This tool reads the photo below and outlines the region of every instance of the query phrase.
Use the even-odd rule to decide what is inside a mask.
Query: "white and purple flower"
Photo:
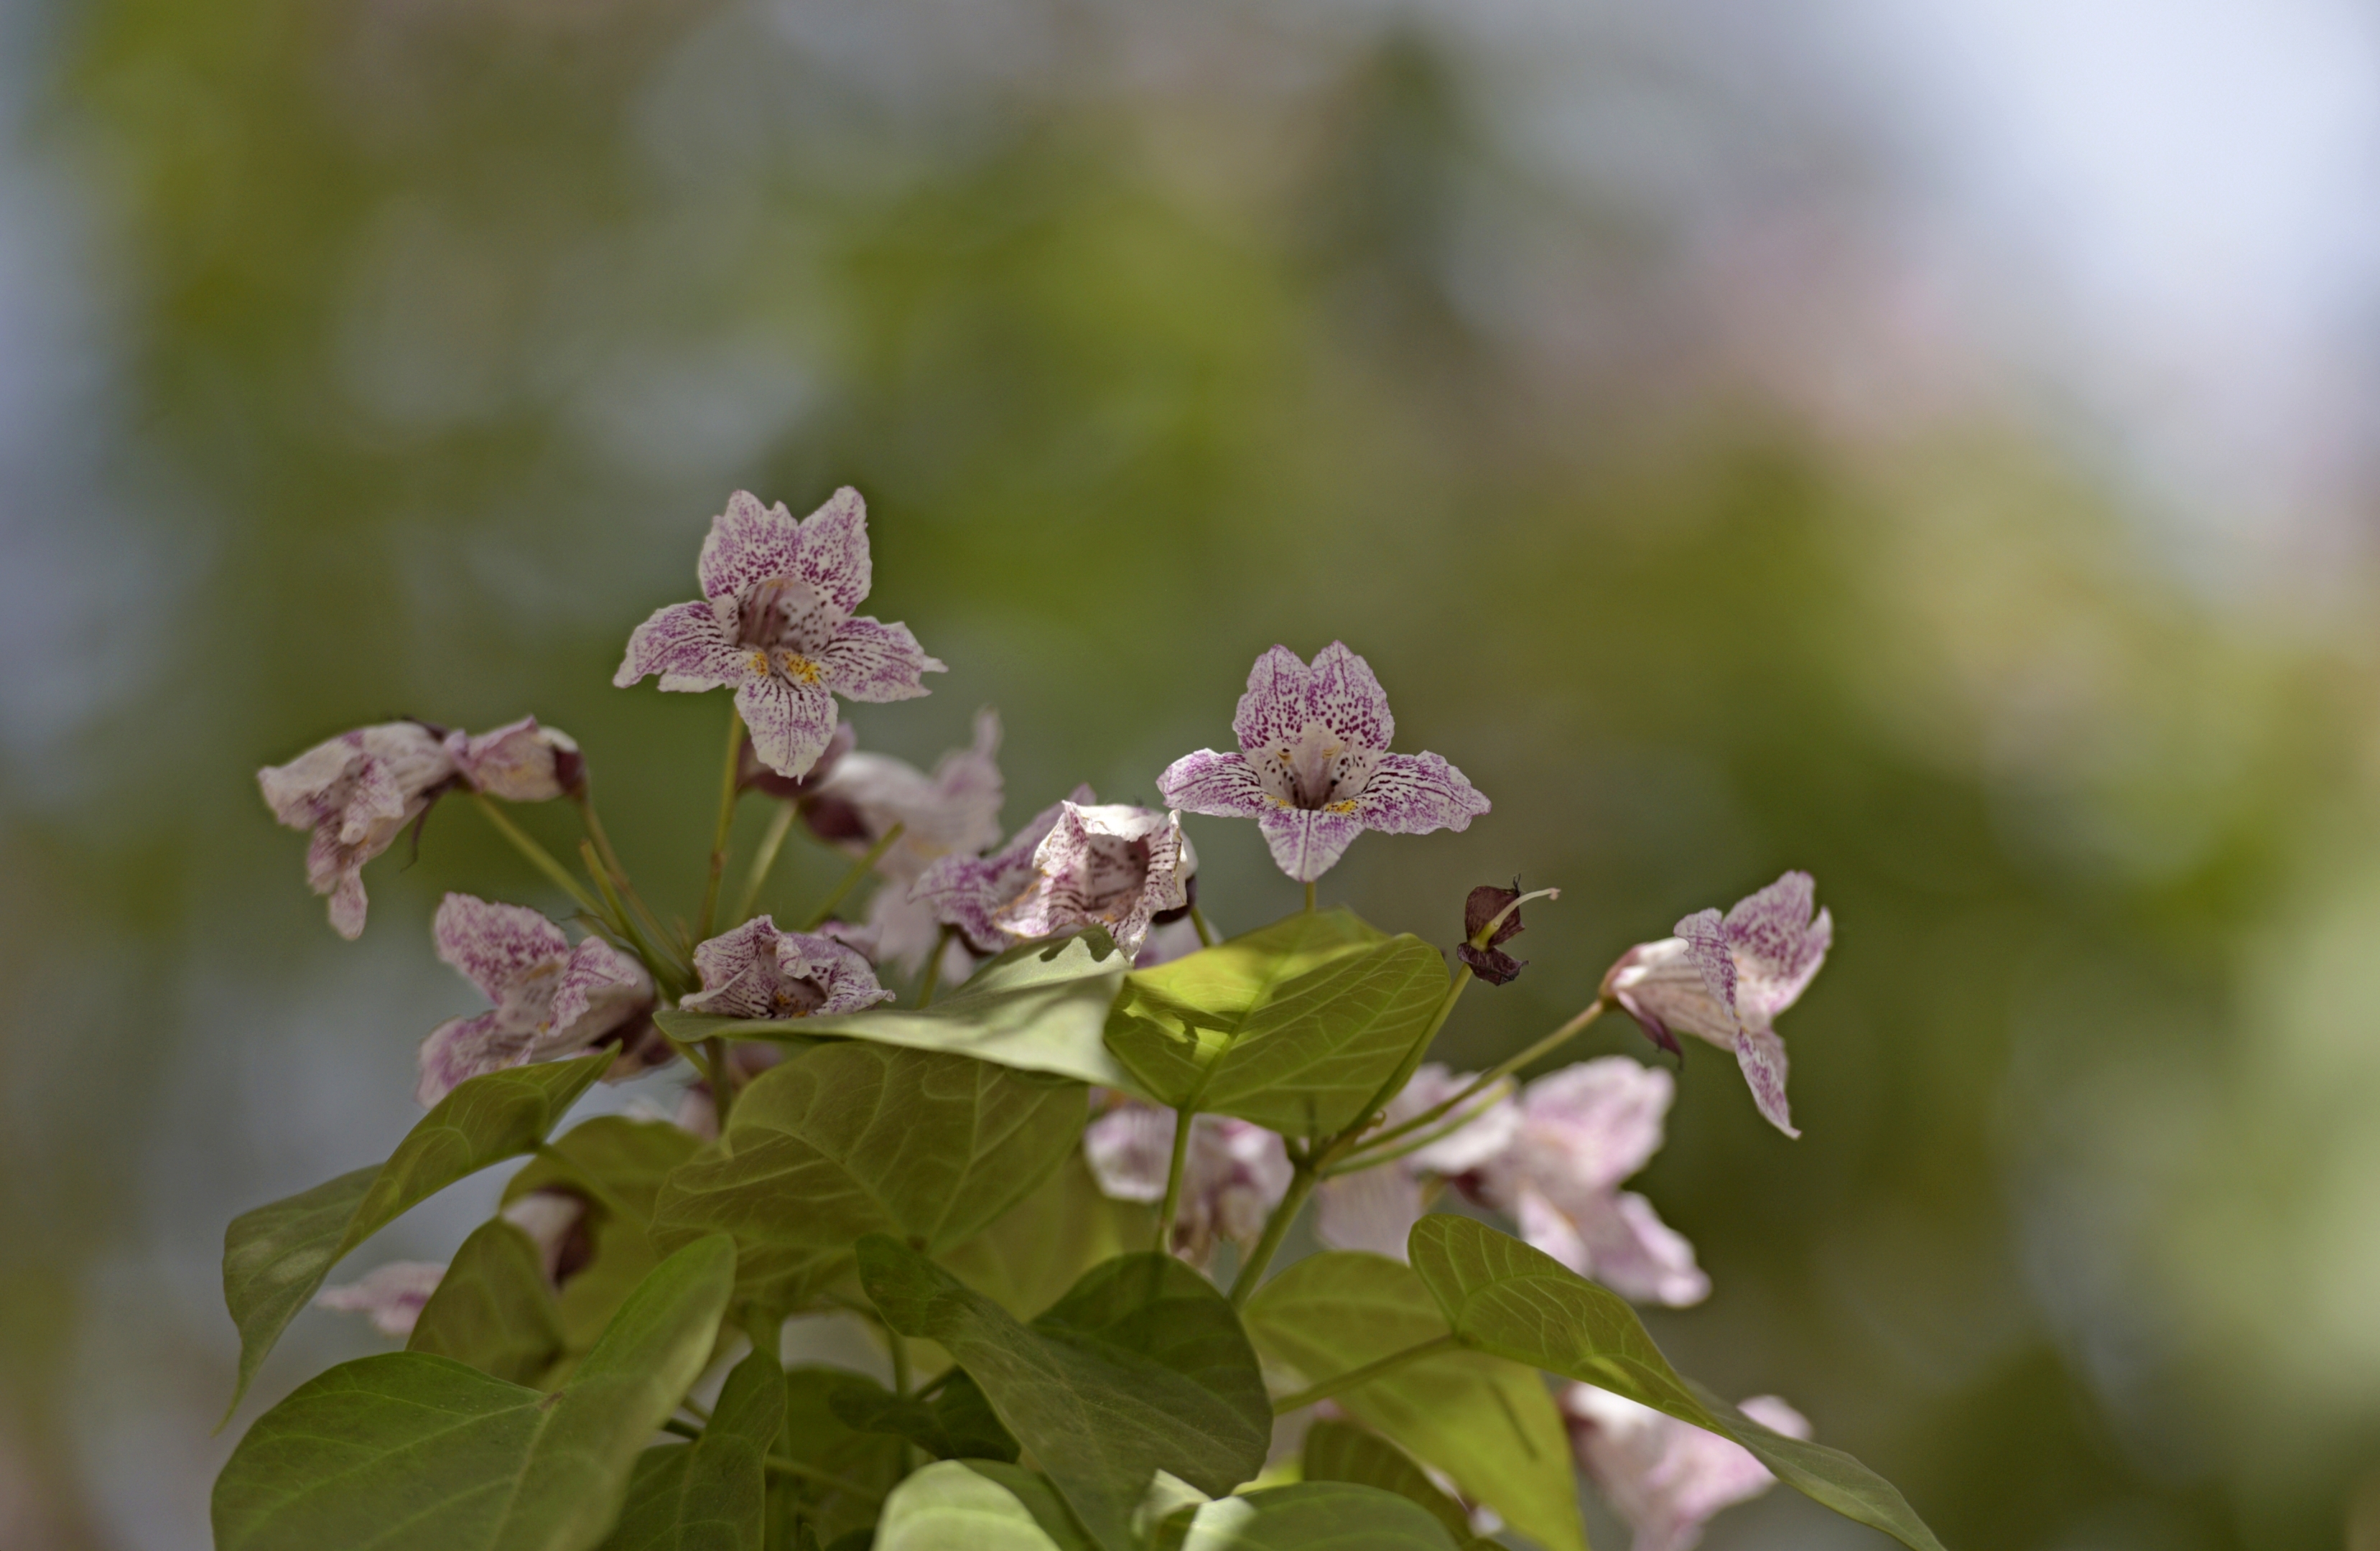
[[[1705,1525],[1722,1509],[1765,1494],[1777,1479],[1754,1455],[1733,1441],[1597,1387],[1577,1383],[1564,1389],[1559,1400],[1579,1463],[1633,1532],[1632,1551],[1691,1551],[1700,1544]],[[1807,1420],[1779,1398],[1759,1395],[1743,1400],[1738,1409],[1754,1421],[1788,1437],[1809,1438],[1812,1430]]]
[[[511,1066],[567,1056],[607,1043],[622,1047],[623,1077],[651,1064],[643,1036],[654,1000],[653,985],[641,964],[592,936],[573,946],[559,927],[534,910],[453,891],[443,900],[432,927],[438,956],[480,989],[492,1004],[489,1012],[441,1024],[419,1048],[418,1098],[427,1108],[472,1076]]]
[[[1818,971],[1831,944],[1831,916],[1815,906],[1815,885],[1810,874],[1791,870],[1770,885],[1739,902],[1723,917],[1713,908],[1679,921],[1676,937],[1632,947],[1607,973],[1602,992],[1634,1018],[1654,1041],[1675,1053],[1679,1048],[1672,1030],[1683,1030],[1735,1054],[1761,1113],[1789,1137],[1801,1134],[1791,1124],[1786,1093],[1787,1054],[1773,1021],[1798,1000]]]
[[[1185,1154],[1180,1199],[1171,1238],[1172,1252],[1203,1269],[1219,1240],[1229,1239],[1245,1249],[1261,1234],[1270,1212],[1283,1199],[1293,1177],[1282,1138],[1268,1129],[1231,1117],[1203,1113],[1195,1119]],[[1084,1133],[1085,1157],[1102,1193],[1114,1199],[1160,1204],[1164,1196],[1178,1117],[1172,1109],[1123,1098],[1092,1121]]]
[[[1240,752],[1198,751],[1175,761],[1159,779],[1168,806],[1196,813],[1257,818],[1278,866],[1293,879],[1311,883],[1332,866],[1365,829],[1404,834],[1463,829],[1491,806],[1456,769],[1437,754],[1404,755],[1389,752],[1394,725],[1385,694],[1366,660],[1335,640],[1308,665],[1285,647],[1275,646],[1256,662],[1232,722]]]
[[[540,726],[533,715],[476,737],[457,732],[448,733],[443,743],[458,774],[470,788],[512,802],[545,801],[583,789],[586,766],[576,741],[558,730]]]
[[[995,854],[985,857],[945,856],[920,878],[910,896],[965,936],[971,947],[985,952],[1092,925],[1102,926],[1127,957],[1140,954],[1155,925],[1180,918],[1190,903],[1196,855],[1181,829],[1179,815],[1123,805],[1097,805],[1087,785],[1040,813]]]
[[[1034,861],[1043,840],[1052,831],[1069,804],[1086,806],[1097,803],[1092,788],[1079,784],[1069,797],[1042,810],[989,855],[947,854],[927,867],[909,891],[909,900],[931,911],[938,922],[956,927],[974,951],[985,954],[1000,952],[1018,940],[1002,922],[1002,912],[1021,898],[1038,878]]]
[[[780,930],[769,915],[761,915],[725,934],[704,941],[694,949],[694,963],[702,988],[680,1000],[682,1010],[744,1019],[777,1020],[856,1012],[892,1000],[892,993],[880,986],[866,957],[854,948],[823,935]]]
[[[901,759],[872,752],[845,750],[804,799],[804,814],[814,832],[856,856],[865,856],[899,825],[901,832],[875,861],[874,869],[885,880],[869,900],[865,922],[873,933],[873,959],[917,971],[939,941],[939,922],[930,907],[912,898],[912,887],[930,866],[948,857],[971,857],[998,839],[1003,784],[996,756],[1002,735],[999,717],[989,708],[978,713],[972,745],[945,753],[930,776]]]
[[[795,520],[783,503],[765,508],[750,492],[736,491],[707,537],[698,564],[703,600],[662,608],[636,629],[613,682],[622,688],[656,673],[664,691],[697,691],[731,685],[759,758],[781,776],[800,777],[824,753],[837,723],[836,695],[866,703],[894,701],[926,695],[921,674],[946,667],[925,653],[907,626],[856,615],[873,579],[863,500],[845,486],[808,517]]]

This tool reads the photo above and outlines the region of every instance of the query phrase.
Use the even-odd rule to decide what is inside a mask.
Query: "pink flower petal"
[[[677,692],[699,691],[740,682],[749,672],[748,652],[735,644],[733,627],[721,620],[720,612],[707,601],[691,601],[661,608],[635,629],[612,683],[625,688],[650,675],[660,674],[662,689]]]
[[[853,615],[870,592],[872,582],[870,550],[867,533],[865,503],[858,491],[848,486],[838,489],[825,503],[799,524],[798,557],[791,572],[837,606],[843,615]]]
[[[1469,783],[1461,771],[1434,753],[1415,755],[1385,754],[1357,797],[1354,816],[1364,827],[1390,833],[1423,833],[1443,829],[1464,830],[1473,818],[1489,812],[1490,803]]]
[[[1277,866],[1292,878],[1303,882],[1316,880],[1337,862],[1365,826],[1354,815],[1319,811],[1269,807],[1259,816],[1258,822]]]
[[[447,747],[464,779],[475,789],[510,802],[536,802],[555,798],[578,785],[582,766],[577,742],[558,730],[541,727],[532,716],[477,736],[450,735]]]
[[[1176,1117],[1172,1110],[1129,1100],[1091,1120],[1084,1133],[1085,1157],[1102,1194],[1112,1199],[1149,1203],[1161,1202],[1167,1182]]]
[[[697,572],[705,599],[729,598],[771,576],[795,576],[799,555],[798,524],[783,503],[766,507],[751,493],[738,490],[731,497],[723,513],[715,518],[701,551]]]
[[[1033,882],[996,920],[1008,933],[1027,940],[1096,924],[1104,927],[1125,956],[1136,956],[1156,915],[1182,907],[1188,900],[1186,880],[1195,869],[1195,857],[1181,832],[1179,815],[1123,805],[1061,804],[1061,817],[1035,852]]]
[[[1167,806],[1190,812],[1215,816],[1254,818],[1264,814],[1272,806],[1255,769],[1244,754],[1203,749],[1175,760],[1159,778],[1158,786]]]
[[[1740,1014],[1747,1024],[1767,1026],[1799,998],[1821,967],[1831,942],[1832,924],[1828,912],[1817,911],[1814,921],[1815,882],[1806,872],[1789,871],[1774,883],[1738,903],[1725,917],[1725,932],[1738,975],[1737,999]]]
[[[1693,1244],[1663,1222],[1646,1198],[1632,1192],[1597,1199],[1592,1210],[1581,1210],[1572,1216],[1585,1251],[1587,1274],[1627,1299],[1673,1307],[1686,1307],[1702,1302],[1711,1291],[1709,1278],[1698,1267]]]
[[[1277,644],[1258,658],[1250,672],[1245,691],[1237,705],[1232,726],[1243,753],[1249,753],[1279,741],[1293,740],[1312,718],[1311,671],[1290,648]]]
[[[642,1016],[653,1005],[653,983],[641,965],[601,939],[589,937],[575,946],[556,984],[548,1017],[551,1027],[537,1039],[533,1051],[540,1058],[549,1058],[586,1048],[623,1024]]]
[[[1309,673],[1309,714],[1351,745],[1368,750],[1386,750],[1393,740],[1394,723],[1385,693],[1366,660],[1335,639],[1316,657]]]
[[[1601,1389],[1582,1384],[1569,1387],[1560,1397],[1581,1465],[1635,1533],[1633,1551],[1688,1551],[1699,1544],[1705,1524],[1725,1508],[1760,1496],[1776,1479],[1754,1456],[1734,1442]],[[1798,1424],[1806,1436],[1808,1424],[1773,1396],[1745,1401],[1746,1415],[1756,1402],[1766,1413]]]
[[[424,1040],[418,1053],[417,1100],[426,1109],[435,1105],[463,1082],[482,1073],[522,1064],[529,1058],[534,1030],[521,1027],[493,1011],[467,1019],[452,1019],[437,1026]]]
[[[1663,1120],[1675,1096],[1671,1073],[1617,1054],[1578,1063],[1530,1083],[1520,1098],[1521,1123],[1500,1167],[1524,1174],[1540,1188],[1557,1198],[1606,1194],[1644,1167],[1663,1145]]]
[[[1642,1025],[1656,1044],[1674,1052],[1680,1048],[1670,1030],[1680,1029],[1732,1050],[1737,1024],[1730,1012],[1712,996],[1706,975],[1693,961],[1686,939],[1672,938],[1632,947],[1608,972],[1601,989]]]
[[[926,654],[905,624],[882,624],[871,618],[850,618],[842,623],[820,654],[825,686],[851,699],[874,704],[923,697],[930,692],[922,685],[922,673],[947,672],[945,663]]]
[[[1737,968],[1718,911],[1706,910],[1679,920],[1673,930],[1684,944],[1684,957],[1701,977],[1710,1000],[1723,1010],[1730,1023],[1740,1018],[1736,999]]]
[[[456,891],[443,897],[433,922],[433,938],[439,958],[459,972],[501,1009],[533,981],[539,981],[542,998],[538,1016],[551,1004],[553,984],[572,950],[562,928],[536,911],[522,906],[492,903]]]
[[[1747,1027],[1739,1035],[1735,1047],[1738,1061],[1762,1115],[1789,1137],[1798,1138],[1801,1133],[1791,1125],[1786,1092],[1788,1059],[1782,1039],[1772,1031],[1764,1027]]]
[[[756,756],[782,776],[797,777],[808,771],[828,746],[839,717],[835,702],[826,689],[813,685],[795,685],[774,675],[758,675],[745,679],[736,690],[736,704],[748,730]]]

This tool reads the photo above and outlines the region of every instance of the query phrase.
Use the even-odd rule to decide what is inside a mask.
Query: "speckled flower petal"
[[[1308,693],[1309,714],[1351,745],[1368,750],[1386,750],[1393,740],[1394,723],[1385,692],[1366,660],[1335,639],[1315,657],[1310,672]]]
[[[486,1072],[521,1064],[529,1059],[535,1031],[492,1011],[467,1019],[453,1019],[440,1024],[423,1040],[417,1056],[418,1078],[416,1098],[425,1109],[435,1105],[461,1083]]]
[[[1807,872],[1789,871],[1774,883],[1738,903],[1726,915],[1724,930],[1737,973],[1736,999],[1739,1013],[1747,1025],[1766,1027],[1798,999],[1821,967],[1831,942],[1832,922],[1828,912],[1815,910],[1815,882]]]
[[[675,692],[697,692],[740,682],[749,671],[748,653],[735,644],[732,625],[722,621],[719,609],[705,601],[688,601],[659,609],[633,631],[613,684],[619,688],[633,685],[648,675],[660,674],[662,689]]]
[[[679,1000],[686,1010],[747,1018],[770,1018],[855,1012],[891,999],[892,993],[881,988],[865,956],[850,947],[820,935],[781,931],[767,915],[696,946],[694,959],[703,989]]]
[[[1608,972],[1601,989],[1639,1023],[1655,1043],[1674,1053],[1680,1049],[1671,1029],[1684,1031],[1731,1051],[1738,1024],[1727,1009],[1713,997],[1706,975],[1691,958],[1685,939],[1671,938],[1632,947]]]
[[[297,829],[310,829],[322,818],[328,795],[364,756],[357,736],[348,734],[320,744],[282,766],[263,768],[257,772],[260,789],[271,811],[281,824]]]
[[[1251,669],[1246,688],[1236,707],[1232,727],[1243,752],[1251,752],[1278,741],[1294,739],[1312,717],[1311,670],[1288,647],[1276,645],[1260,656]]]
[[[832,696],[818,685],[794,685],[775,676],[755,676],[743,681],[735,697],[758,757],[779,774],[796,778],[808,771],[828,746],[839,716]]]
[[[800,523],[798,559],[793,573],[848,615],[855,613],[872,588],[872,569],[864,501],[858,491],[848,486],[841,488]]]
[[[1034,854],[1065,811],[1067,801],[1050,805],[1020,829],[1000,850],[986,857],[947,855],[928,866],[909,892],[910,899],[931,909],[940,922],[957,927],[975,949],[987,953],[1000,951],[1017,939],[999,920],[1000,913],[1016,903],[1036,879]],[[1091,788],[1078,785],[1069,801],[1086,806],[1097,801]]]
[[[464,780],[476,790],[513,803],[552,800],[578,786],[584,767],[576,741],[558,730],[541,727],[533,716],[476,736],[450,734],[446,746]]]
[[[905,624],[885,624],[865,617],[844,620],[820,654],[824,685],[854,700],[871,703],[890,702],[922,697],[931,692],[922,684],[922,673],[947,672],[946,664],[926,654]]]
[[[653,1005],[652,981],[640,964],[599,938],[589,937],[574,947],[556,984],[548,1017],[549,1028],[538,1036],[533,1054],[547,1059],[588,1048],[625,1023],[643,1015]]]
[[[799,526],[783,503],[767,507],[751,492],[739,491],[731,495],[724,511],[715,518],[701,550],[698,569],[702,592],[708,600],[733,596],[768,577],[795,575],[799,554]]]
[[[381,1334],[398,1339],[409,1337],[424,1306],[443,1278],[446,1266],[440,1263],[392,1262],[374,1268],[356,1282],[324,1289],[315,1299],[315,1306],[329,1310],[366,1314]]]
[[[1159,778],[1158,786],[1167,806],[1194,813],[1222,817],[1257,818],[1272,807],[1255,769],[1244,754],[1203,749],[1175,760]]]
[[[1181,907],[1188,901],[1186,879],[1195,868],[1195,858],[1181,832],[1179,815],[1123,805],[1083,805],[1068,802],[1034,855],[1035,882],[997,921],[1020,939],[1046,937],[1093,923],[1103,926],[1124,955],[1136,955],[1156,915]]]
[[[1737,1058],[1761,1114],[1789,1137],[1798,1138],[1801,1133],[1791,1125],[1786,1089],[1788,1060],[1783,1039],[1766,1027],[1746,1027],[1734,1044]]]
[[[1684,959],[1699,975],[1711,1001],[1722,1010],[1730,1022],[1740,1021],[1741,1012],[1737,1002],[1738,970],[1720,915],[1716,910],[1706,910],[1679,920],[1673,930],[1683,943]]]
[[[817,1012],[833,1014],[857,1012],[893,1000],[894,993],[881,986],[866,956],[851,946],[823,936],[795,933],[785,936],[799,948],[810,968],[811,974],[827,994]]]
[[[1323,1181],[1317,1191],[1316,1235],[1331,1249],[1376,1253],[1400,1261],[1405,1260],[1407,1236],[1423,1211],[1419,1181],[1412,1172],[1393,1163]]]
[[[1438,755],[1427,752],[1417,755],[1385,754],[1355,801],[1354,817],[1366,828],[1391,833],[1423,833],[1443,829],[1464,830],[1473,818],[1488,812],[1491,805],[1457,769]]]
[[[1335,864],[1365,826],[1354,815],[1269,806],[1259,817],[1259,826],[1278,866],[1292,878],[1303,882],[1317,880]]]
[[[334,876],[328,890],[318,888],[317,893],[328,893],[327,916],[334,931],[349,941],[358,939],[367,921],[368,898],[361,881],[359,863]]]
[[[493,903],[458,892],[449,892],[443,900],[433,921],[433,939],[439,959],[457,970],[501,1010],[532,979],[542,979],[545,1002],[551,1003],[552,983],[573,950],[563,929],[537,911],[523,906]]]

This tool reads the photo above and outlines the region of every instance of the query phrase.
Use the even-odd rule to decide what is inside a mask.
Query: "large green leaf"
[[[1171,1256],[1139,1253],[1103,1263],[1028,1327],[924,1257],[886,1237],[871,1236],[859,1243],[862,1285],[892,1329],[943,1345],[979,1385],[1004,1425],[1042,1467],[1096,1542],[1110,1551],[1131,1551],[1131,1515],[1159,1468],[1211,1495],[1228,1491],[1261,1470],[1269,1438],[1271,1416],[1253,1352],[1228,1302],[1204,1278]]]
[[[1091,1545],[1045,1479],[1021,1468],[974,1461],[949,1460],[930,1465],[905,1479],[887,1500],[873,1551],[1090,1551]]]
[[[1939,1543],[1894,1486],[1846,1453],[1773,1433],[1722,1405],[1710,1403],[1671,1368],[1626,1302],[1525,1243],[1469,1218],[1433,1214],[1416,1222],[1408,1238],[1413,1267],[1439,1304],[1457,1337],[1470,1346],[1605,1388],[1740,1443],[1781,1479],[1837,1512],[1890,1534],[1916,1551],[1941,1551]]]
[[[694,1135],[669,1122],[599,1115],[560,1134],[551,1145],[559,1157],[535,1157],[508,1181],[502,1197],[507,1205],[540,1189],[565,1192],[587,1204],[584,1248],[563,1282],[560,1297],[562,1325],[570,1351],[582,1354],[594,1341],[633,1288],[661,1258],[648,1238],[654,1198],[667,1174],[694,1156],[701,1145]],[[617,1202],[626,1215],[615,1216],[587,1185],[590,1176],[607,1200]]]
[[[853,1429],[834,1413],[833,1399],[848,1386],[873,1387],[873,1382],[845,1370],[805,1365],[786,1371],[786,1417],[779,1451],[807,1473],[777,1475],[771,1484],[771,1496],[791,1498],[821,1543],[828,1545],[875,1523],[882,1502],[903,1473],[905,1445],[898,1437]]]
[[[1349,1415],[1451,1477],[1466,1496],[1491,1507],[1519,1532],[1552,1551],[1585,1551],[1572,1452],[1560,1416],[1536,1369],[1477,1351],[1449,1350],[1403,1366],[1333,1399]],[[1243,1312],[1249,1334],[1280,1384],[1292,1389],[1324,1381],[1450,1333],[1445,1316],[1411,1267],[1380,1255],[1331,1251],[1298,1261],[1260,1288]]]
[[[1307,1482],[1227,1497],[1180,1511],[1168,1520],[1156,1543],[1159,1551],[1456,1551],[1457,1543],[1430,1513],[1404,1497],[1371,1486],[1340,1482]]]
[[[569,1380],[551,1396],[492,1377],[450,1359],[409,1351],[371,1357],[336,1366],[302,1387],[251,1426],[216,1482],[212,1513],[217,1551],[323,1551],[332,1547],[370,1547],[374,1551],[588,1551],[612,1529],[639,1452],[702,1371],[734,1282],[733,1247],[722,1236],[692,1243],[655,1269]]]
[[[739,1272],[742,1290],[766,1306],[790,1309],[848,1266],[851,1243],[867,1232],[884,1232],[941,1253],[976,1234],[1037,1187],[1074,1150],[1087,1112],[1081,1084],[954,1055],[856,1042],[840,1042],[808,1049],[759,1077],[738,1097],[720,1156],[702,1155],[670,1175],[656,1202],[653,1239],[664,1249],[709,1231],[730,1231],[747,1262]]]
[[[537,1247],[514,1225],[499,1218],[485,1223],[464,1241],[417,1320],[407,1351],[455,1359],[507,1382],[540,1387],[565,1351],[560,1312]]]
[[[1080,1152],[1073,1153],[1029,1195],[983,1231],[938,1257],[942,1265],[1020,1318],[1027,1318],[1057,1300],[1092,1266],[1128,1251],[1150,1245],[1156,1215],[1148,1204],[1109,1199],[1099,1189]]]
[[[1386,939],[1345,910],[1306,913],[1129,977],[1107,1025],[1107,1044],[1148,1094],[1169,1106],[1233,1115],[1293,1135],[1321,1135],[1340,1131],[1362,1116],[1431,1022],[1447,993],[1446,971],[1438,951],[1410,935]]]
[[[1413,1459],[1383,1437],[1350,1424],[1325,1419],[1312,1423],[1302,1446],[1303,1474],[1308,1482],[1333,1481],[1366,1485],[1401,1496],[1427,1509],[1461,1546],[1473,1542],[1469,1517],[1461,1504],[1442,1491]]]
[[[609,1051],[568,1060],[523,1066],[482,1074],[461,1084],[418,1122],[386,1161],[240,1216],[227,1229],[224,1262],[225,1301],[241,1334],[242,1349],[231,1409],[236,1410],[261,1363],[295,1315],[310,1302],[339,1259],[410,1206],[482,1168],[531,1150],[612,1062]]]
[[[649,1449],[640,1460],[617,1525],[603,1545],[603,1551],[762,1551],[766,1504],[765,1458],[785,1422],[784,1380],[773,1352],[756,1349],[731,1371],[700,1439],[691,1445]]]

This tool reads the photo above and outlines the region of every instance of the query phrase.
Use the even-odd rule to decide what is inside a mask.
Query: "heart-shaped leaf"
[[[461,1361],[496,1378],[539,1388],[565,1351],[560,1311],[537,1247],[515,1225],[499,1218],[483,1224],[463,1242],[416,1322],[406,1350]]]
[[[1110,1551],[1133,1551],[1132,1514],[1158,1470],[1165,1469],[1209,1495],[1227,1492],[1261,1470],[1270,1435],[1270,1413],[1253,1352],[1228,1302],[1205,1279],[1172,1256],[1138,1253],[1095,1266],[1068,1295],[1028,1327],[924,1257],[889,1239],[873,1235],[859,1243],[862,1285],[893,1330],[942,1344],[979,1385],[1004,1425],[1043,1468],[1094,1541]]]
[[[1626,1302],[1525,1243],[1469,1218],[1432,1214],[1416,1222],[1408,1238],[1413,1267],[1438,1303],[1455,1335],[1467,1345],[1603,1388],[1738,1442],[1781,1479],[1840,1514],[1893,1535],[1914,1551],[1942,1551],[1939,1543],[1894,1486],[1847,1453],[1771,1432],[1720,1403],[1712,1403],[1671,1368]]]
[[[1457,1543],[1429,1512],[1403,1497],[1371,1486],[1338,1482],[1309,1482],[1227,1497],[1180,1511],[1167,1521],[1156,1542],[1157,1551],[1456,1551]]]
[[[784,1380],[773,1352],[755,1349],[730,1372],[700,1439],[693,1443],[649,1449],[640,1457],[620,1520],[601,1551],[763,1551],[766,1499],[765,1460],[785,1420]]]
[[[938,1258],[941,1264],[1017,1316],[1026,1319],[1052,1303],[1094,1265],[1151,1242],[1156,1214],[1148,1204],[1111,1199],[1100,1191],[1079,1150],[1075,1151],[1030,1195],[982,1231]]]
[[[974,1460],[934,1463],[906,1478],[888,1499],[874,1540],[874,1551],[1089,1551],[1092,1545],[1045,1478],[1018,1467]]]
[[[532,1149],[613,1061],[609,1051],[573,1060],[510,1068],[476,1076],[458,1085],[417,1123],[384,1164],[351,1173],[235,1218],[226,1232],[224,1270],[225,1303],[241,1334],[242,1349],[231,1410],[236,1410],[263,1360],[296,1313],[309,1303],[343,1255],[415,1204],[480,1169]]]
[[[1536,1369],[1477,1351],[1449,1349],[1332,1397],[1335,1403],[1369,1428],[1447,1473],[1467,1496],[1492,1508],[1518,1531],[1551,1551],[1585,1551],[1571,1446],[1560,1414]],[[1248,1330],[1266,1363],[1285,1389],[1319,1383],[1449,1334],[1447,1320],[1412,1267],[1376,1254],[1330,1251],[1296,1262],[1259,1289],[1243,1312]]]
[[[1434,1018],[1447,993],[1446,971],[1438,951],[1411,935],[1386,939],[1345,910],[1305,913],[1170,963],[1131,975],[1107,1024],[1107,1045],[1149,1095],[1170,1107],[1233,1115],[1294,1136],[1333,1133],[1362,1117]]]
[[[217,1551],[310,1551],[368,1545],[378,1551],[589,1551],[612,1529],[639,1452],[702,1371],[734,1282],[734,1249],[722,1236],[690,1244],[654,1270],[565,1386],[551,1395],[493,1378],[454,1360],[410,1351],[364,1358],[322,1373],[260,1418],[240,1443],[215,1484],[212,1516]]]

